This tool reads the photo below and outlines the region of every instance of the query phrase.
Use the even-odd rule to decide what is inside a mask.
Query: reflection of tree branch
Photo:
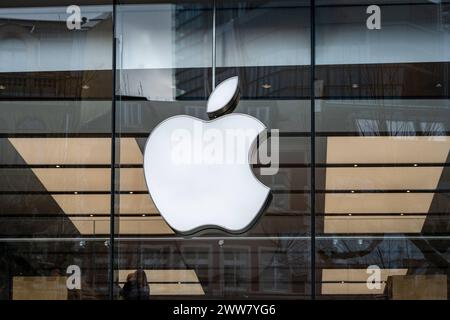
[[[433,245],[430,244],[428,240],[424,239],[418,240],[410,240],[422,253],[426,260],[434,264],[438,269],[442,270],[445,274],[450,275],[450,270],[448,267],[449,262],[439,251],[435,249]]]
[[[335,250],[327,250],[322,248],[318,248],[317,253],[321,255],[323,258],[327,259],[331,257],[331,254],[333,259],[348,259],[366,256],[367,255],[371,253],[383,240],[373,240],[371,241],[369,246],[362,250],[352,251],[352,249],[348,247],[346,241],[342,240],[340,241],[344,241],[344,243],[346,247],[346,252],[339,252]]]

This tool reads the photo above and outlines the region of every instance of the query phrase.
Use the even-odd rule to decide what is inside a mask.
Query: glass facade
[[[2,0],[0,12],[0,299],[245,299],[448,299],[450,248],[450,157],[450,3],[439,1],[378,1],[378,6],[370,12],[371,1],[359,0],[338,1],[318,0],[221,0],[187,1],[113,0],[46,1]],[[273,201],[250,231],[238,236],[213,231],[188,237],[177,235],[161,217],[148,192],[143,171],[143,153],[148,135],[162,120],[181,114],[207,120],[206,102],[215,85],[232,76],[239,76],[241,99],[236,111],[254,116],[269,129],[278,129],[280,137],[279,172],[271,176],[260,175],[261,164],[252,165],[256,177],[272,189]],[[143,278],[148,290],[130,295],[129,282]],[[369,21],[378,9],[380,26],[372,28]],[[70,23],[79,11],[79,27]]]

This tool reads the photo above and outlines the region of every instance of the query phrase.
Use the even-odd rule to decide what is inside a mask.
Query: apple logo
[[[238,77],[232,77],[219,84],[211,94],[207,103],[207,114],[211,121],[206,121],[186,115],[173,116],[163,121],[154,128],[146,143],[144,155],[144,168],[145,178],[150,195],[161,215],[173,230],[183,235],[189,235],[203,230],[217,229],[234,234],[246,232],[269,205],[272,198],[270,188],[266,186],[255,177],[250,167],[252,155],[257,139],[266,129],[265,125],[255,118],[247,114],[232,113],[239,101]]]

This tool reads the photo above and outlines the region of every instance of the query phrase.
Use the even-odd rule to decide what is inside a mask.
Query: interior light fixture
[[[0,90],[5,90],[6,88],[6,86],[4,85],[0,85]]]
[[[268,83],[264,83],[262,86],[262,88],[266,89],[270,89],[272,86]]]
[[[84,90],[86,90],[90,89],[90,86],[86,84],[82,86],[83,91]]]
[[[352,83],[352,88],[355,89],[359,88],[359,84],[355,83],[353,85]]]

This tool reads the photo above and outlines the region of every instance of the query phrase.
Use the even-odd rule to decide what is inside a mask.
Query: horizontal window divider
[[[180,236],[178,237],[170,236],[166,237],[156,236],[144,236],[140,237],[132,236],[128,236],[120,234],[117,240],[120,241],[143,241],[147,240],[156,241],[203,241],[201,240],[210,241],[222,240],[235,242],[244,241],[278,240],[311,240],[311,236],[276,236],[278,235],[270,236],[242,236],[236,237],[225,235],[221,236],[187,237]],[[368,240],[372,239],[377,240],[381,239],[406,240],[412,239],[417,240],[450,240],[450,234],[436,235],[404,234],[391,234],[383,235],[375,234],[371,236],[366,234],[360,236],[353,234],[349,235],[341,234],[329,234],[325,235],[320,235],[316,236],[316,239],[321,240],[332,240],[337,238],[344,239],[355,240],[364,239]]]
[[[0,133],[0,138],[106,138],[111,139],[112,137],[110,132],[46,132],[24,133],[10,132],[12,133]],[[151,128],[148,132],[122,132],[116,134],[116,139],[125,138],[148,138],[152,130]],[[280,131],[279,132],[279,137],[310,137],[312,133],[308,132]],[[272,136],[271,135],[270,129],[278,129],[280,128],[269,128],[268,137]]]
[[[0,164],[0,169],[20,169],[25,168],[23,169],[42,168],[61,169],[74,168],[88,168],[101,169],[103,168],[108,169],[112,168],[110,164]],[[142,167],[142,165],[139,166]]]
[[[406,137],[410,138],[419,137],[450,136],[450,131],[422,132],[424,131],[377,131],[373,132],[367,131],[369,132],[349,131],[322,131],[319,130],[315,133],[316,137],[358,137],[362,138],[367,137],[379,137],[377,136],[399,138]],[[449,111],[450,114],[450,108]]]
[[[44,96],[36,96],[32,97],[20,96],[16,96],[0,95],[0,101],[22,101],[26,102],[31,101],[31,102],[36,101],[42,102],[49,101],[64,101],[83,102],[87,102],[91,101],[94,102],[111,102],[113,98],[112,96],[104,97],[82,97],[78,96],[70,97],[66,97]],[[0,75],[1,77],[1,72]]]
[[[316,189],[316,193],[349,193],[353,194],[360,193],[450,193],[450,189],[419,189],[415,190],[411,189],[406,190],[394,189],[388,189],[384,190],[380,189],[356,190],[330,190]],[[107,190],[100,190],[96,191],[0,191],[0,195],[53,195],[51,194],[60,195],[87,195],[91,194],[93,195],[98,194],[100,195],[111,194],[111,192]],[[273,189],[270,191],[274,194],[305,194],[311,192],[306,189],[302,190],[298,189]],[[150,192],[140,190],[134,191],[130,190],[126,191],[117,191],[113,194],[130,195],[143,194],[147,194]]]
[[[0,195],[54,195],[98,195],[110,195],[111,193],[112,192],[105,190],[107,191],[0,191]]]
[[[108,164],[0,164],[0,169],[19,169],[42,168],[62,169],[67,168],[97,168],[102,169],[100,168],[110,169],[112,165]],[[116,164],[115,167],[116,169],[125,168],[123,169],[132,168],[143,168],[143,164]]]
[[[78,214],[61,212],[52,214],[46,213],[32,213],[28,214],[24,213],[12,214],[0,214],[0,219],[11,218],[24,218],[22,217],[31,218],[53,218],[70,217],[79,218],[86,217],[90,218],[101,217],[110,217],[110,213],[80,213]],[[147,217],[162,217],[159,213],[154,212],[130,213],[123,213],[117,212],[114,216],[118,218],[138,218]],[[263,215],[266,217],[271,217],[286,218],[291,217],[310,216],[310,213],[283,213],[267,212]]]
[[[172,284],[200,284],[205,283],[205,281],[199,282],[200,281],[195,282],[197,281],[147,281],[148,284],[165,284],[163,285]],[[121,284],[125,284],[127,282],[125,281],[120,281],[117,283]],[[179,269],[183,271],[187,270],[191,270],[189,269],[184,269],[186,270],[181,269]],[[170,269],[171,271],[175,269]],[[121,269],[117,270],[120,271],[120,270]]]
[[[55,236],[53,237],[0,237],[0,242],[68,242],[91,241],[108,241],[110,237],[101,237],[95,236],[85,237],[87,236],[81,237],[59,237]]]
[[[232,237],[225,235],[221,237],[216,236],[192,237],[185,237],[181,236],[177,237],[171,236],[164,237],[160,236],[151,237],[145,236],[140,237],[117,234],[116,242],[145,241],[156,241],[167,242],[180,241],[185,242],[208,241],[214,241],[223,240],[231,242],[250,241],[273,240],[311,240],[311,236],[256,236]],[[365,234],[361,235],[330,234],[328,235],[317,235],[315,240],[332,240],[336,239],[349,240],[430,240],[450,240],[450,234],[436,235],[399,234],[395,235],[394,234],[380,235],[379,234],[369,235]],[[109,237],[101,237],[97,236],[85,237],[58,237],[0,237],[0,242],[64,242],[68,242],[91,241],[89,242],[105,241],[109,240]]]
[[[351,212],[347,213],[316,213],[316,216],[331,217],[339,217],[344,216],[348,217],[350,213],[352,217],[356,216],[357,217],[362,217],[393,216],[428,216],[426,217],[433,216],[446,216],[446,217],[450,216],[450,212],[444,213],[435,213],[431,212],[417,213],[403,213],[399,212],[395,213],[356,213]]]
[[[416,167],[414,168],[421,167],[445,167],[450,166],[450,163],[445,163],[316,163],[316,167],[337,168],[355,167],[356,164],[358,168],[361,167],[384,168],[385,167]]]
[[[38,132],[34,133],[0,133],[0,138],[107,138],[111,139],[111,133],[105,132],[67,132],[69,133],[61,132]]]
[[[315,97],[316,100],[435,100],[450,99],[450,95],[446,94],[436,95],[419,95],[415,96],[411,95],[394,95],[396,96],[388,95],[368,95],[366,96],[362,95],[356,94],[342,95],[324,95],[319,97]],[[411,108],[407,106],[398,106],[398,108],[411,109],[416,110],[421,108],[419,107]],[[346,87],[351,88],[351,83],[347,86],[340,86],[344,88]],[[447,108],[443,107],[442,110],[448,110]],[[325,91],[328,87],[332,86],[325,86]],[[369,84],[371,89],[374,86]],[[424,106],[423,111],[427,110]],[[295,98],[291,100],[296,100]]]
[[[415,189],[417,190],[411,189],[365,189],[357,190],[359,189],[341,190],[333,190],[329,189],[323,190],[316,189],[316,193],[325,193],[346,194],[350,194],[373,193],[450,193],[450,189]]]
[[[35,213],[25,214],[27,213],[11,214],[0,214],[0,219],[21,218],[63,218],[69,217],[78,218],[106,218],[110,217],[110,213],[85,213],[75,214],[60,212],[62,213],[47,214]],[[418,216],[442,216],[449,217],[450,212],[444,213],[434,213],[429,213],[351,213],[351,217],[365,217],[367,218],[381,216],[383,217],[388,216],[406,216],[404,217],[411,216],[411,217]],[[310,213],[298,212],[300,213],[284,213],[266,212],[263,217],[276,217],[280,218],[299,217],[307,217],[311,215]],[[149,217],[161,217],[159,213],[119,213],[114,214],[116,218],[136,218]],[[316,217],[348,217],[349,213],[316,213]]]
[[[310,164],[300,163],[280,163],[276,165],[280,168],[310,168],[311,166]],[[269,165],[257,164],[252,165],[253,168],[269,168],[271,167],[270,163]]]
[[[221,240],[237,242],[250,240],[250,241],[273,240],[309,240],[312,238],[309,236],[234,236],[225,235],[221,236],[205,236],[201,237],[191,236],[193,237],[185,236],[185,237],[180,235],[175,237],[172,235],[166,237],[162,236],[152,236],[144,235],[140,237],[135,235],[130,236],[130,235],[119,234],[116,238],[119,242],[122,241],[143,241],[147,240],[152,241],[160,241],[164,242],[171,241],[169,242],[176,241],[216,241]]]
[[[383,7],[388,6],[401,6],[408,7],[412,5],[416,6],[418,5],[431,6],[435,6],[436,4],[437,3],[429,2],[418,2],[406,1],[403,3],[389,3],[385,2],[383,3],[379,3],[379,5]],[[362,7],[366,7],[369,5],[364,3],[357,4],[359,3],[353,4],[349,3],[347,4],[343,3],[345,4],[316,4],[315,7],[320,9],[321,8],[335,8],[352,7],[356,7],[357,8]],[[450,2],[446,1],[443,1],[439,4],[445,4]]]
[[[35,218],[39,219],[44,218],[79,218],[77,217],[83,218],[87,217],[88,218],[95,218],[97,217],[102,218],[106,218],[110,217],[110,213],[93,213],[73,214],[61,212],[62,213],[48,214],[33,213],[27,214],[23,213],[17,214],[0,214],[0,220],[4,219],[19,218],[29,218],[27,219]]]
[[[165,237],[157,236],[159,237],[134,237],[118,234],[116,237],[116,242],[120,244],[120,242],[147,241],[175,242],[179,241],[186,242],[211,241],[225,240],[231,242],[250,241],[273,240],[303,240],[310,241],[312,237],[308,236],[289,237],[279,236],[270,236],[260,237],[256,236],[252,237],[231,237],[227,236],[219,237],[175,237],[171,236]],[[361,236],[355,235],[347,235],[335,234],[337,235],[316,236],[316,240],[372,240],[434,240],[438,241],[443,240],[450,240],[450,235],[431,236],[427,235],[375,235],[371,236],[366,234]],[[70,238],[66,237],[13,237],[0,237],[0,242],[77,242],[81,241],[96,242],[105,241],[109,240],[109,237],[103,237],[94,236],[90,237],[74,237]]]
[[[366,233],[360,235],[352,233],[353,234],[337,234],[317,235],[315,240],[332,240],[336,239],[349,240],[450,240],[450,234],[435,235],[419,234],[398,234],[400,233],[395,234],[391,233],[385,234],[376,233],[378,234],[369,235]]]
[[[314,283],[319,284],[366,284],[368,280],[364,281],[346,280],[338,281],[340,280],[331,280],[329,281],[317,281]],[[382,281],[371,281],[372,285],[373,284],[377,283],[384,284],[388,282],[386,281],[380,280]],[[323,269],[327,269],[338,270],[341,268],[334,268],[336,267],[331,268],[323,267]],[[360,267],[355,269],[364,269],[366,268],[361,268],[361,266],[358,266]],[[352,269],[350,268],[344,268],[346,269],[341,269],[343,270]],[[385,269],[390,269],[388,268],[381,268],[382,270]]]
[[[111,169],[111,164],[0,164],[0,169],[21,169],[44,168],[57,169],[74,168],[87,169],[91,168],[96,169]],[[444,163],[357,163],[357,167],[377,168],[400,167],[450,167],[450,162]],[[316,167],[321,168],[342,168],[355,167],[355,163],[316,163]],[[279,163],[278,168],[310,168],[312,164],[306,163]],[[116,164],[114,169],[120,169],[143,168],[143,164]],[[266,168],[271,167],[271,165],[261,164],[253,164],[252,168]]]
[[[78,168],[111,169],[111,164],[0,164],[0,169],[21,169],[44,168],[58,169],[73,168]],[[450,167],[450,161],[445,163],[357,163],[357,167],[381,168],[394,167]],[[316,163],[316,167],[321,168],[340,168],[355,167],[355,163]],[[278,168],[310,168],[312,164],[306,163],[278,163]],[[115,169],[143,168],[143,164],[116,164]],[[271,167],[271,165],[261,164],[253,164],[252,168],[266,168]]]
[[[287,189],[285,190],[271,190],[271,193],[276,194],[308,194],[311,192],[308,190],[296,190],[292,189],[292,190]]]

